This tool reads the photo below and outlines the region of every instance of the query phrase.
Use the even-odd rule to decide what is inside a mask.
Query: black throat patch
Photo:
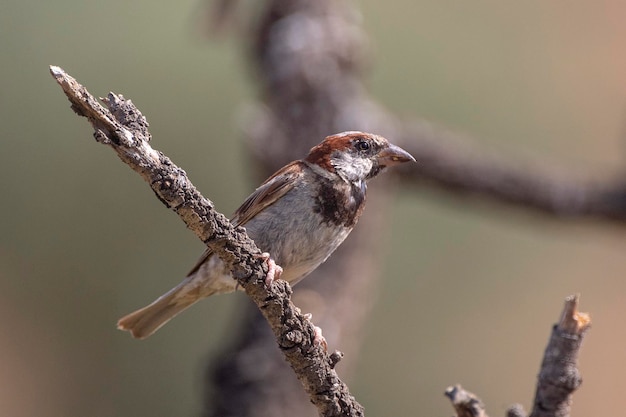
[[[347,227],[353,227],[356,223],[361,214],[364,207],[366,192],[366,186],[364,180],[361,184],[347,183],[343,181],[337,184],[326,178],[320,177],[317,199],[314,210],[322,215],[324,223]]]

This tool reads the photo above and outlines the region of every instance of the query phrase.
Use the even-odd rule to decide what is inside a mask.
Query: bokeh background
[[[230,338],[244,294],[225,296],[203,302],[146,341],[139,342],[114,328],[117,318],[155,298],[178,281],[204,248],[154,197],[148,187],[109,150],[93,142],[89,125],[72,113],[63,94],[48,73],[48,64],[60,65],[99,96],[112,90],[132,99],[148,118],[155,146],[187,170],[193,182],[227,214],[254,188],[238,124],[241,110],[256,94],[241,36],[207,37],[205,4],[197,0],[157,3],[144,0],[102,2],[7,0],[0,5],[0,403],[3,416],[188,416],[200,414],[205,364]],[[370,321],[358,371],[350,386],[370,415],[452,415],[443,393],[447,385],[459,382],[482,397],[491,415],[502,415],[507,405],[518,401],[529,407],[542,352],[565,295],[580,292],[583,310],[591,312],[594,324],[581,353],[583,385],[575,397],[573,415],[611,415],[621,409],[621,394],[626,388],[626,328],[621,320],[626,308],[626,228],[613,224],[560,222],[490,205],[459,200],[426,188],[398,196],[392,245],[387,250],[386,277]],[[530,158],[569,170],[573,176],[601,179],[625,173],[626,5],[616,1],[441,2],[437,0],[381,2],[360,1],[373,52],[369,87],[378,100],[405,118],[422,117],[471,136],[477,145],[521,159]]]

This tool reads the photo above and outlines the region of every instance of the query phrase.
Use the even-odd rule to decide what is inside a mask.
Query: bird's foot
[[[322,329],[320,327],[313,325],[315,333],[314,337],[314,341],[313,341],[316,346],[321,346],[324,350],[326,353],[328,350],[328,344],[325,338],[322,333]]]
[[[283,271],[283,268],[277,264],[271,257],[269,253],[265,252],[258,256],[267,262],[268,268],[268,272],[265,279],[265,286],[268,287],[275,281],[273,280],[279,279]]]
[[[321,346],[324,350],[326,353],[328,350],[328,344],[325,338],[322,333],[322,329],[319,327],[314,325],[311,321],[312,317],[312,313],[307,313],[303,315],[312,325],[314,329],[314,335],[313,344],[316,346]]]

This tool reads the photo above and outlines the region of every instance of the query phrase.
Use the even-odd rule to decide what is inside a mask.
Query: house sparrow
[[[235,213],[231,221],[236,226],[245,226],[247,233],[261,250],[271,253],[275,263],[269,258],[268,284],[274,271],[282,272],[276,263],[284,268],[280,277],[294,285],[324,262],[344,240],[356,224],[363,210],[366,196],[366,181],[378,175],[384,168],[415,160],[410,154],[380,136],[356,131],[351,131],[328,136],[324,141],[312,148],[305,159],[292,162],[276,172],[249,196]],[[220,258],[207,249],[197,263],[182,282],[149,305],[118,320],[118,329],[130,331],[133,337],[142,339],[148,337],[173,317],[201,299],[211,295],[231,292],[237,289],[237,284]]]

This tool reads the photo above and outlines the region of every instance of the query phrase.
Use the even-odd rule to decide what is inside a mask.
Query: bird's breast
[[[340,201],[336,191],[327,189],[320,191],[316,188],[319,184],[302,183],[295,187],[276,202],[259,213],[245,225],[248,234],[263,251],[269,252],[273,259],[284,268],[282,278],[293,284],[311,272],[329,257],[336,248],[341,244],[351,231],[360,213],[364,198],[355,198],[349,195],[342,195],[344,201]]]

